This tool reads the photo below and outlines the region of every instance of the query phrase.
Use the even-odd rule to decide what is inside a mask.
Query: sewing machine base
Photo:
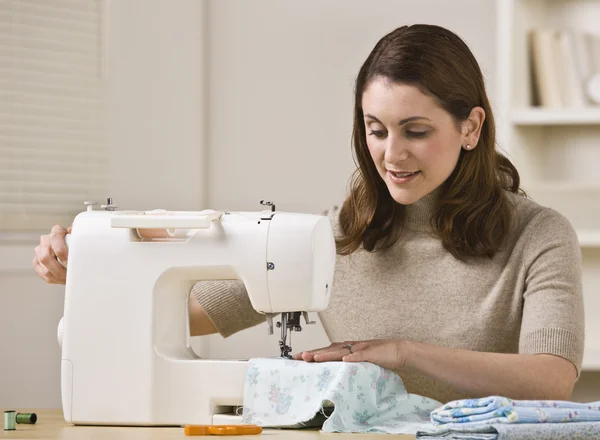
[[[113,426],[115,427],[119,426],[130,427],[182,427],[190,423],[153,424],[147,423],[128,423],[84,422],[73,422],[69,422],[74,426],[105,426],[109,427]],[[240,425],[244,424],[241,415],[236,415],[236,409],[234,406],[232,413],[214,414],[211,421],[207,424],[218,425]]]
[[[69,411],[64,412],[65,421],[74,425],[97,426],[182,426],[188,424],[241,424],[241,408],[243,404],[244,381],[246,374],[247,360],[203,360],[195,359],[182,362],[157,361],[157,370],[186,371],[185,380],[180,377],[174,378],[169,385],[163,382],[157,383],[145,394],[144,403],[136,406],[133,402],[123,402],[122,396],[116,395],[107,406],[106,400],[91,402],[78,406],[76,398],[66,404]],[[193,371],[207,372],[207,364],[216,372],[223,374],[228,380],[222,380],[218,387],[214,387],[212,396],[203,391],[200,376]],[[165,377],[173,376],[167,373],[158,375]],[[62,369],[68,372],[69,368]],[[199,381],[194,380],[197,376]]]

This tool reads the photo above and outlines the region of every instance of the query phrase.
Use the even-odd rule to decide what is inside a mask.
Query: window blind
[[[108,156],[105,132],[103,57],[103,0],[0,0],[0,231],[48,231],[55,223],[68,227],[76,214],[84,210],[83,201],[96,200],[100,204],[105,200],[108,166]]]

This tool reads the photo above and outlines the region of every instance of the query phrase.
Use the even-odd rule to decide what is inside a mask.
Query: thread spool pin
[[[93,210],[93,206],[97,205],[97,202],[95,201],[84,201],[84,205],[86,206],[86,210],[88,211],[92,211]]]
[[[110,197],[108,197],[107,200],[107,204],[105,205],[101,205],[101,208],[106,210],[107,211],[115,211],[118,206],[114,204],[113,203],[113,199]]]

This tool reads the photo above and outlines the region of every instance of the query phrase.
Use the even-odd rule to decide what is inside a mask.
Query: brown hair
[[[445,248],[456,258],[487,256],[491,258],[500,248],[510,226],[511,210],[504,190],[519,193],[520,177],[510,160],[495,150],[495,124],[480,68],[472,53],[462,39],[447,29],[432,25],[401,26],[382,38],[376,45],[361,68],[356,81],[353,138],[353,147],[358,166],[351,181],[349,194],[340,211],[339,218],[341,236],[337,241],[338,252],[343,255],[351,254],[361,245],[368,251],[387,248],[395,244],[402,234],[404,207],[392,198],[383,180],[378,173],[367,148],[362,106],[362,96],[370,81],[376,78],[385,78],[395,83],[413,85],[434,98],[440,106],[452,115],[458,126],[468,118],[473,107],[482,107],[486,114],[477,147],[469,152],[461,151],[456,168],[440,188],[436,212],[430,222],[441,238]]]

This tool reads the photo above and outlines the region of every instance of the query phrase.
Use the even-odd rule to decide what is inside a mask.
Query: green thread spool
[[[16,423],[19,424],[35,424],[37,420],[37,415],[34,413],[17,413],[16,416]]]
[[[9,410],[4,412],[4,429],[5,431],[14,430],[16,429],[16,415],[14,410]]]

